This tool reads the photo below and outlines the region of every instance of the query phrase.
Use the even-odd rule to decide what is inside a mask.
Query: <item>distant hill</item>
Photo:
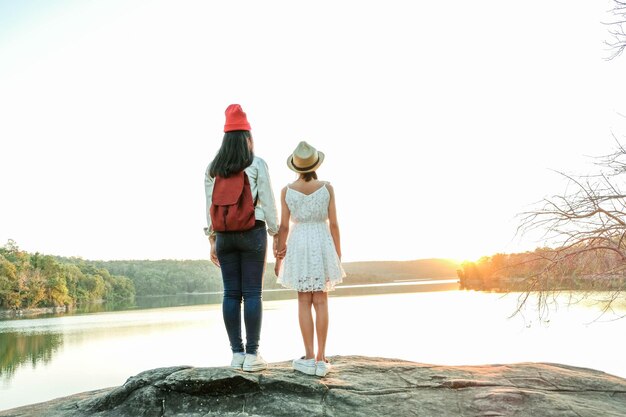
[[[423,259],[408,261],[377,261],[344,263],[344,268],[349,278],[360,281],[372,281],[387,282],[425,278],[439,279],[456,278],[457,274],[457,270],[461,265],[457,262],[447,259],[433,258],[435,259]]]
[[[99,268],[105,268],[113,274],[129,277],[134,283],[137,295],[151,295],[212,292],[222,290],[222,283],[219,269],[207,260],[124,260],[120,261],[89,261]],[[388,261],[350,262],[342,264],[348,276],[344,281],[344,285],[357,284],[385,283],[424,278],[438,279],[456,278],[456,271],[460,266],[454,261],[443,259],[423,259],[411,261]],[[268,263],[264,279],[264,285],[266,289],[282,288],[276,281],[273,263]]]

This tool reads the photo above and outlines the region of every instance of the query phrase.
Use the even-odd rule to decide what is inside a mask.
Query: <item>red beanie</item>
[[[250,131],[251,129],[250,125],[247,119],[246,113],[244,112],[239,104],[230,104],[225,111],[226,119],[224,128],[224,132],[228,132],[238,130],[246,130]]]

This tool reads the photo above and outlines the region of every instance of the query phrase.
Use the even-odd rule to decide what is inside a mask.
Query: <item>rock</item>
[[[147,371],[132,377],[121,387],[80,394],[43,403],[0,412],[1,417],[76,417],[173,416],[200,417],[225,416],[237,417],[322,416],[461,416],[517,416],[626,417],[626,380],[594,370],[549,363],[526,363],[506,365],[468,366],[434,366],[392,359],[344,356],[331,358],[334,365],[333,371],[324,378],[312,377],[293,371],[289,362],[272,364],[266,372],[250,373],[224,368],[171,367]]]

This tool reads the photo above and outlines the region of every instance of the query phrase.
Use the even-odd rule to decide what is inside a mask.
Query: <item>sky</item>
[[[490,0],[476,2],[344,1],[242,1],[0,0],[0,245],[12,238],[23,250],[89,259],[208,259],[209,245],[202,230],[205,225],[204,171],[222,142],[225,107],[234,102],[242,105],[251,124],[256,154],[268,162],[274,193],[296,178],[284,163],[299,141],[306,140],[327,155],[318,175],[335,187],[344,261],[421,259],[435,257],[469,260],[496,253],[530,250],[543,244],[539,235],[517,235],[518,214],[534,207],[542,198],[563,192],[567,183],[556,171],[581,174],[594,172],[592,157],[611,153],[616,139],[626,135],[626,56],[606,61],[610,2],[534,1],[512,3]]]

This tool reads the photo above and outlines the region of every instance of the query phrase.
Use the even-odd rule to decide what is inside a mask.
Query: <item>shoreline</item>
[[[38,308],[18,309],[0,309],[0,320],[9,319],[28,318],[48,314],[55,314],[66,313],[72,311],[75,307],[65,306],[58,306],[54,307],[42,307]]]
[[[415,279],[417,280],[382,283],[338,285],[332,295],[334,297],[394,294],[403,293],[407,294],[425,292],[456,291],[463,291],[500,294],[517,293],[525,291],[486,289],[481,290],[475,289],[463,288],[457,279]],[[42,316],[50,316],[54,317],[66,315],[89,313],[98,313],[106,311],[124,311],[149,309],[182,305],[177,303],[173,305],[149,305],[135,304],[131,307],[106,309],[106,301],[100,300],[92,303],[70,306],[45,307],[26,309],[9,310],[0,308],[0,321],[9,320],[30,319]],[[204,302],[184,304],[185,305],[212,304],[220,304],[223,291],[213,292],[189,293],[137,296],[134,299],[155,300],[175,299],[177,297],[209,297]],[[266,301],[275,301],[295,298],[295,292],[289,289],[269,288],[263,290]],[[563,292],[581,292],[581,290],[562,290]],[[90,307],[95,308],[99,306],[102,308],[90,311]],[[611,292],[598,290],[597,293]]]

